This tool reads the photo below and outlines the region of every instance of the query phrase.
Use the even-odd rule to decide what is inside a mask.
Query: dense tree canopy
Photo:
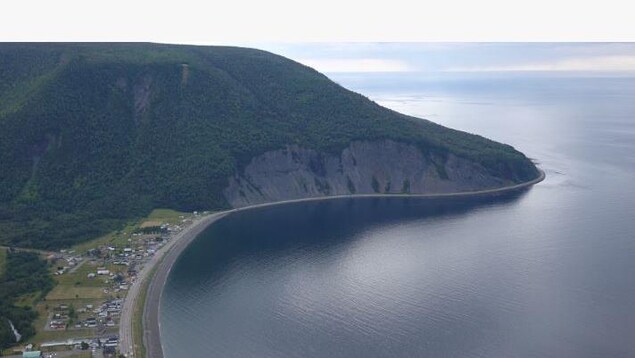
[[[426,152],[435,152],[441,157],[450,152],[479,163],[496,176],[520,182],[537,176],[536,168],[524,155],[511,147],[474,135],[446,128],[425,120],[409,117],[384,108],[358,94],[348,91],[312,69],[277,55],[253,49],[142,44],[1,44],[0,49],[0,177],[0,242],[12,245],[48,248],[66,246],[117,228],[126,220],[144,215],[157,206],[185,210],[217,209],[228,206],[222,195],[228,177],[255,155],[292,144],[329,152],[339,151],[355,140],[391,139],[415,144]]]
[[[10,321],[25,341],[35,333],[32,322],[37,316],[36,312],[30,307],[15,306],[14,302],[20,297],[27,294],[38,293],[43,296],[53,288],[54,283],[48,272],[47,263],[34,253],[24,252],[8,252],[6,263],[6,268],[0,276],[0,350],[15,345],[16,341],[14,333],[10,328]]]

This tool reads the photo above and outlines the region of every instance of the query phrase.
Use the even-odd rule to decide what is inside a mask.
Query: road
[[[46,256],[50,255],[55,254],[55,252],[36,249],[19,247],[7,246],[0,245],[0,249],[11,250],[13,250],[19,252],[30,252]]]
[[[82,258],[80,262],[78,263],[67,272],[70,274],[71,274],[77,271],[87,260],[86,258]]]
[[[136,279],[129,288],[122,308],[121,315],[119,339],[119,346],[120,352],[128,357],[132,356],[134,352],[133,327],[134,319],[140,319],[133,316],[135,306],[140,298],[144,284],[159,262],[161,262],[167,253],[171,252],[173,247],[182,241],[186,241],[185,246],[194,238],[210,223],[219,218],[220,214],[224,216],[224,213],[218,213],[196,219],[189,225],[180,232],[172,237],[164,247],[157,251],[149,261],[144,264],[142,269],[137,275]],[[156,297],[157,305],[159,297]],[[179,252],[182,250],[173,250]],[[144,327],[148,327],[144,323]],[[157,344],[160,344],[157,339]]]
[[[229,214],[229,212],[220,212],[206,217],[188,228],[164,257],[149,284],[143,314],[144,342],[147,357],[158,358],[163,358],[163,351],[160,340],[160,328],[159,313],[162,290],[173,265],[182,251],[208,226],[217,220]]]
[[[544,180],[546,174],[540,170],[540,175],[536,179],[523,183],[501,188],[458,193],[430,194],[362,194],[296,199],[270,203],[258,204],[216,213],[199,219],[177,235],[147,263],[139,274],[137,279],[130,289],[124,303],[120,328],[120,353],[128,354],[133,351],[132,328],[134,319],[133,314],[134,306],[139,297],[143,283],[156,265],[160,264],[149,286],[143,313],[144,343],[146,350],[146,356],[150,358],[163,358],[163,352],[160,340],[160,329],[159,314],[161,293],[172,266],[184,248],[206,227],[215,221],[234,212],[289,203],[346,198],[375,197],[401,197],[440,198],[486,196],[501,194],[517,191],[524,190]]]

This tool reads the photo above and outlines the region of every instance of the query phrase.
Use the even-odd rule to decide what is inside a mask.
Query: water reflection
[[[208,229],[184,252],[175,265],[175,271],[200,272],[200,276],[209,275],[220,276],[224,274],[224,267],[244,256],[273,254],[291,249],[305,248],[329,250],[336,243],[341,245],[343,240],[354,240],[356,231],[369,230],[379,226],[403,225],[414,220],[445,220],[469,215],[473,211],[486,208],[502,207],[511,205],[525,195],[526,190],[488,197],[459,198],[447,199],[406,198],[371,198],[339,199],[298,203],[247,210],[233,214],[222,219]],[[173,284],[186,287],[191,282],[179,281]]]
[[[635,185],[635,120],[635,79],[513,79],[452,80],[441,83],[406,81],[375,85],[361,91],[377,101],[398,99],[389,105],[415,115],[435,114],[435,121],[509,143],[539,161],[548,178],[528,192],[492,200],[481,198],[467,200],[367,199],[305,203],[249,211],[221,220],[185,252],[174,269],[165,288],[161,309],[162,336],[168,357],[215,354],[226,357],[630,357],[635,355],[635,262],[631,254],[635,251]]]

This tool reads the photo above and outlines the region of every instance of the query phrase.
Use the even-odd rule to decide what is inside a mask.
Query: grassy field
[[[159,226],[163,223],[161,221],[157,220],[145,220],[140,226],[140,228],[155,227]]]
[[[177,224],[181,223],[182,219],[190,215],[190,213],[187,213],[176,211],[169,209],[154,209],[146,219],[142,221],[140,226],[141,228],[153,226],[159,226],[164,223],[173,224]]]
[[[190,214],[169,209],[154,209],[150,214],[147,219],[150,220],[156,220],[161,221],[172,224],[178,223],[181,219],[182,216],[186,216]]]
[[[63,285],[57,285],[47,296],[47,301],[58,300],[71,300],[80,298],[85,299],[93,299],[106,298],[107,296],[102,288],[98,287],[86,287]]]

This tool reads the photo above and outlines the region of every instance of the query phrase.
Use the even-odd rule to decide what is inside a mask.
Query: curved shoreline
[[[178,234],[170,241],[169,246],[164,249],[162,254],[157,253],[144,267],[134,290],[131,288],[125,300],[120,329],[120,352],[124,353],[132,351],[132,333],[133,311],[146,275],[150,274],[157,265],[157,270],[151,275],[143,310],[142,320],[143,332],[143,343],[146,348],[146,356],[152,358],[164,358],[160,336],[160,327],[159,316],[161,295],[168,276],[174,264],[182,252],[203,230],[216,221],[232,213],[256,208],[301,202],[350,198],[380,198],[401,197],[424,198],[448,198],[486,196],[503,194],[527,189],[545,179],[545,172],[539,169],[539,176],[533,180],[519,184],[500,188],[458,193],[424,194],[363,194],[328,196],[297,199],[252,205],[228,210],[212,214],[198,220]],[[127,316],[125,323],[123,318]]]

